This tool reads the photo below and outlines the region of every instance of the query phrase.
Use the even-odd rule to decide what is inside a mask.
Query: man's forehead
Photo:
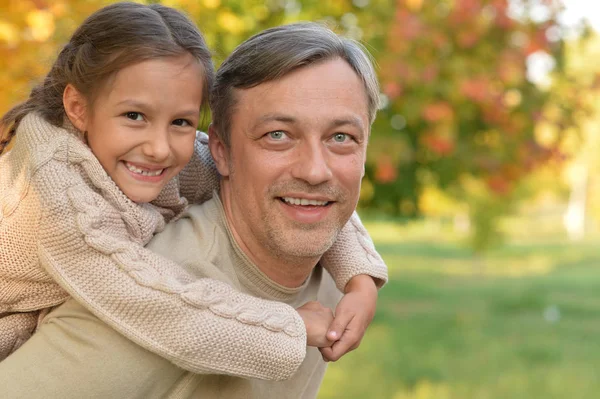
[[[356,113],[360,119],[364,116],[368,119],[368,102],[366,90],[362,81],[351,67],[344,61],[340,59],[335,59],[313,65],[299,68],[287,74],[276,80],[271,80],[246,89],[236,89],[235,95],[237,108],[234,112],[252,111],[256,118],[262,120],[272,118],[273,114],[286,115],[301,112],[303,108],[316,112],[327,110],[332,113],[337,111],[346,114]],[[334,118],[348,119],[352,116],[341,115]]]

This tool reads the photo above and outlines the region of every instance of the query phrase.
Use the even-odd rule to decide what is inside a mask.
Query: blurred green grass
[[[360,347],[329,367],[319,395],[320,399],[343,398],[438,399],[562,399],[597,398],[600,392],[600,254],[597,238],[573,244],[560,237],[542,241],[532,236],[530,241],[523,237],[481,257],[474,257],[455,240],[439,232],[433,234],[385,223],[366,225],[390,268],[390,281],[381,292],[376,316]]]

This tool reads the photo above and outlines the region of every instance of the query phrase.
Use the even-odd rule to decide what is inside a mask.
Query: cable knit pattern
[[[238,320],[244,323],[263,327],[271,331],[278,332],[282,331],[293,337],[302,337],[302,330],[298,326],[293,317],[285,314],[273,314],[263,309],[256,308],[252,302],[237,302],[234,295],[227,295],[228,285],[217,281],[200,280],[186,284],[182,284],[169,276],[161,275],[160,271],[147,264],[142,253],[147,251],[133,243],[120,240],[107,234],[102,230],[103,216],[101,205],[95,202],[92,197],[87,197],[85,188],[79,187],[74,187],[68,190],[69,197],[77,213],[77,222],[87,244],[105,255],[112,257],[121,269],[126,271],[139,285],[158,290],[168,294],[180,295],[183,301],[198,308],[211,310],[215,314],[221,317]]]
[[[214,190],[218,189],[219,185],[219,176],[214,161],[206,144],[208,143],[208,136],[202,132],[198,132],[195,144],[195,150],[191,160],[178,176],[180,187],[180,193],[183,197],[187,198],[190,203],[200,204],[211,198]],[[198,179],[206,183],[202,187],[198,183]]]
[[[3,359],[15,350],[19,348],[33,333],[36,327],[38,321],[37,312],[29,312],[27,313],[19,313],[9,314],[0,318],[0,326],[5,333],[0,335],[0,359]]]
[[[360,220],[358,215],[355,211],[350,220],[343,228],[339,234],[334,244],[323,256],[320,263],[327,269],[334,279],[339,290],[343,292],[346,285],[351,278],[359,274],[367,274],[375,278],[376,284],[380,288],[384,285],[388,278],[387,267],[379,254],[376,250],[374,244]]]

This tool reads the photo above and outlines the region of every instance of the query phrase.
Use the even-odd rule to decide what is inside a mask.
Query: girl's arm
[[[43,204],[44,211],[39,232],[38,255],[43,266],[53,279],[74,298],[99,318],[134,342],[185,369],[198,373],[226,374],[250,378],[277,380],[289,378],[301,364],[305,355],[307,338],[303,321],[293,308],[283,303],[268,301],[237,292],[226,283],[210,279],[197,279],[178,265],[144,248],[143,229],[148,228],[155,222],[150,215],[145,220],[135,213],[135,204],[112,203],[83,183],[69,185],[64,192],[51,189],[60,185],[55,178],[73,175],[73,171],[42,168],[35,176],[36,188],[53,191],[51,199]],[[117,213],[115,206],[124,206]]]
[[[359,275],[367,275],[372,277],[377,287],[381,288],[387,280],[388,276],[387,271],[387,267],[379,254],[376,250],[374,244],[356,212],[354,212],[350,219],[342,229],[333,245],[324,255],[321,260],[321,264],[328,270],[334,279],[338,288],[342,292],[346,292],[346,287],[352,278]]]
[[[187,199],[189,203],[200,204],[206,201],[212,197],[212,193],[219,188],[219,175],[208,147],[208,137],[205,133],[198,131],[195,143],[194,153],[190,161],[182,171],[178,174],[179,190],[181,196]]]

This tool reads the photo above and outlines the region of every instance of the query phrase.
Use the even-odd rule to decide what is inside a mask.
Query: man
[[[209,263],[224,265],[233,264],[232,270],[219,269],[227,276],[213,276],[253,295],[283,301],[295,307],[315,299],[328,308],[334,308],[340,296],[332,280],[318,265],[319,260],[336,239],[356,207],[363,175],[368,137],[377,106],[378,86],[368,58],[354,42],[341,39],[328,29],[315,24],[300,24],[280,27],[265,31],[240,45],[220,67],[211,99],[213,122],[209,131],[211,152],[222,178],[220,192],[208,203],[190,210],[186,218],[173,225],[149,246],[162,254],[169,250],[178,253],[191,245],[190,236],[204,237],[220,226],[222,237],[214,242],[223,248],[225,242],[231,243],[227,262],[209,258]],[[316,348],[309,348],[300,369],[290,380],[275,382],[206,375],[190,376],[197,396],[237,398],[286,398],[315,397],[325,371],[325,364]],[[182,263],[208,252],[206,246],[175,260]],[[214,256],[224,256],[221,249]]]
[[[333,309],[341,296],[331,277],[318,265],[323,255],[336,239],[344,238],[342,228],[351,218],[358,200],[371,124],[376,114],[379,93],[376,77],[369,59],[356,43],[340,38],[328,29],[316,24],[295,24],[271,29],[253,37],[238,47],[220,68],[211,101],[214,122],[209,130],[209,147],[222,178],[219,192],[208,202],[191,208],[182,218],[171,224],[148,245],[150,249],[169,257],[183,266],[195,277],[212,277],[228,283],[241,291],[263,298],[280,301],[296,307],[308,302],[319,318],[320,305]],[[335,348],[308,348],[305,359],[291,379],[279,382],[245,379],[223,375],[204,375],[189,373],[146,351],[111,330],[72,300],[55,311],[64,317],[51,316],[49,322],[67,328],[73,340],[80,342],[75,352],[60,354],[67,358],[90,360],[85,370],[72,370],[80,384],[69,388],[68,397],[179,398],[196,397],[251,398],[315,398],[326,368],[322,358],[335,359]],[[222,347],[214,348],[215,356],[224,351],[233,352],[244,345],[244,336],[235,342],[224,342]],[[49,383],[45,397],[64,396],[65,389]],[[230,304],[227,312],[243,318],[243,304]],[[211,269],[200,269],[195,258],[217,266]],[[325,330],[332,316],[323,311]],[[286,321],[270,323],[285,331]],[[386,271],[382,269],[376,278],[386,280]],[[102,362],[111,364],[111,373],[106,372]],[[68,314],[77,314],[77,320],[70,321]],[[89,376],[103,375],[103,382]],[[52,357],[43,360],[53,364]]]

